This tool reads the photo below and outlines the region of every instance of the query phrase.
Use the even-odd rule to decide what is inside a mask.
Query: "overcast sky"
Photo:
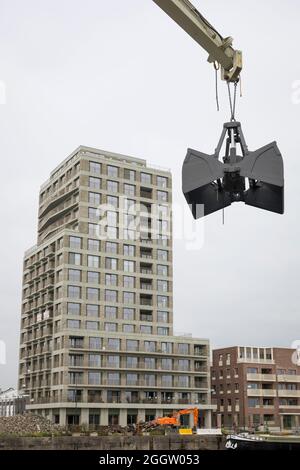
[[[150,0],[0,0],[0,82],[6,86],[6,102],[0,105],[1,184],[0,282],[0,339],[7,344],[7,365],[0,365],[0,388],[16,384],[20,313],[22,257],[25,249],[35,244],[39,186],[48,178],[50,171],[80,144],[144,158],[149,162],[171,168],[174,179],[174,199],[183,202],[181,191],[181,166],[188,146],[212,154],[224,123],[229,117],[226,86],[220,83],[221,111],[217,113],[214,98],[214,71],[206,61],[208,55]],[[276,139],[284,159],[286,188],[286,214],[281,216],[236,203],[225,211],[225,226],[220,212],[205,219],[203,248],[189,252],[184,241],[174,242],[174,276],[175,330],[210,339],[212,347],[240,344],[289,346],[293,340],[299,339],[299,251],[300,109],[294,87],[300,86],[299,33],[300,3],[294,0],[245,0],[241,3],[237,0],[194,0],[194,4],[224,36],[234,36],[234,47],[244,50],[243,97],[238,103],[238,113],[250,151]]]

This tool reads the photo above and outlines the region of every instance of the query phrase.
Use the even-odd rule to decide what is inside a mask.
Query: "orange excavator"
[[[180,426],[180,416],[188,414],[193,414],[194,422],[194,427],[197,428],[198,426],[198,422],[199,412],[198,408],[186,408],[188,409],[183,409],[175,412],[171,417],[167,416],[163,417],[159,417],[152,421],[151,420],[151,425],[156,426],[166,426],[171,425],[176,426]]]

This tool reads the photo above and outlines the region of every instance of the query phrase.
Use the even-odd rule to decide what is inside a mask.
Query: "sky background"
[[[20,315],[22,259],[24,250],[35,244],[39,187],[49,176],[50,171],[80,144],[143,158],[172,170],[174,199],[183,204],[181,189],[181,166],[188,146],[212,154],[217,143],[223,124],[229,117],[226,85],[220,83],[220,113],[216,111],[213,67],[206,62],[207,54],[163,12],[150,0],[0,0],[0,88],[6,86],[6,102],[0,105],[1,178],[0,287],[0,340],[5,341],[7,349],[7,365],[0,365],[0,388],[16,385]],[[204,223],[204,243],[200,250],[187,250],[186,242],[178,240],[174,242],[174,306],[175,330],[210,339],[213,348],[238,344],[288,347],[299,338],[299,259],[300,91],[299,31],[300,3],[294,0],[243,0],[243,6],[239,0],[193,0],[195,5],[224,36],[234,36],[234,46],[244,52],[244,70],[242,76],[243,98],[238,100],[237,111],[250,151],[276,139],[284,159],[286,191],[286,214],[281,216],[236,203],[225,211],[225,226],[220,212],[209,216]]]

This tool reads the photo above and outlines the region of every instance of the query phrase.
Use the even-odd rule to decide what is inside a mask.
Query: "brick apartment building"
[[[298,430],[300,425],[300,363],[297,359],[297,352],[292,349],[282,348],[248,347],[235,346],[213,351],[213,362],[211,370],[212,392],[213,403],[217,405],[217,410],[214,416],[214,424],[218,423],[227,428],[285,430]]]
[[[170,212],[172,197],[172,180],[170,172],[147,165],[145,160],[81,146],[61,163],[41,187],[39,200],[38,243],[25,253],[24,264],[20,351],[19,386],[30,398],[28,410],[42,414],[62,425],[99,425],[116,424],[125,425],[192,406],[199,406],[202,425],[210,426],[211,413],[210,374],[210,353],[208,340],[183,336],[175,336],[173,332],[173,284],[172,223]],[[107,211],[107,236],[104,240],[99,234],[100,204],[110,205]],[[131,220],[140,218],[140,237],[132,237]],[[161,214],[155,218],[152,209],[158,207]]]

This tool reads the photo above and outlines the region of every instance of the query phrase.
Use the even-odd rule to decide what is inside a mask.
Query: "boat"
[[[263,450],[261,451],[270,450],[293,450],[300,451],[300,436],[290,435],[258,435],[246,433],[229,435],[228,435],[226,439],[225,448],[228,450]]]

